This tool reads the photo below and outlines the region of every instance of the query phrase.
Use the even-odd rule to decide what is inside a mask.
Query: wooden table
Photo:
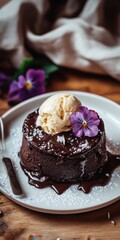
[[[2,210],[3,214],[0,218],[0,240],[33,240],[37,239],[46,240],[88,240],[120,240],[120,201],[117,202],[105,208],[87,213],[76,214],[70,215],[54,215],[42,213],[35,212],[31,210],[26,209],[18,205],[10,200],[2,194],[0,196],[0,210]],[[63,69],[54,78],[50,79],[47,88],[47,92],[51,91],[62,90],[75,90],[98,94],[99,95],[104,96],[120,104],[120,82],[106,76],[98,76],[85,74],[67,69]],[[0,114],[2,114],[10,108],[7,103],[5,99],[0,99]],[[108,219],[108,213],[110,213],[110,219]],[[36,238],[31,237],[36,235]]]

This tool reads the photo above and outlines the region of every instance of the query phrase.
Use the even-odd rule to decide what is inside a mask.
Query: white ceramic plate
[[[35,211],[59,214],[67,214],[85,212],[97,209],[108,205],[120,199],[120,166],[115,170],[110,181],[106,186],[102,187],[94,187],[90,193],[86,194],[82,192],[77,190],[77,186],[72,186],[61,195],[57,195],[51,188],[42,189],[38,189],[28,184],[28,179],[25,175],[20,166],[19,161],[18,153],[21,145],[22,137],[22,125],[25,118],[29,113],[37,109],[42,103],[48,97],[54,93],[48,93],[31,99],[24,102],[14,107],[3,115],[5,125],[6,133],[6,143],[7,149],[14,165],[19,179],[22,187],[25,193],[25,198],[19,198],[13,195],[6,172],[3,168],[1,160],[0,163],[0,184],[1,190],[7,197],[21,205],[27,208],[35,210]],[[105,98],[96,95],[83,92],[73,91],[66,91],[75,95],[80,99],[83,105],[87,106],[91,109],[96,110],[103,119],[105,123],[106,134],[109,141],[111,143],[114,145],[115,152],[120,154],[120,106],[117,104]]]

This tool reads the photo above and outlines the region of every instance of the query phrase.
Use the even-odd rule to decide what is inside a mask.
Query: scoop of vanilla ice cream
[[[70,115],[74,112],[78,110],[81,104],[79,100],[74,96],[66,93],[59,93],[61,94],[56,94],[47,99],[40,107],[39,111],[39,115],[37,119],[36,124],[37,126],[41,126],[46,133],[50,134],[54,134],[59,133],[64,131],[68,131],[71,129],[70,122]]]

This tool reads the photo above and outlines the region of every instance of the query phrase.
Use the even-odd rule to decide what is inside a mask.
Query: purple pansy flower
[[[40,70],[30,69],[26,72],[26,76],[20,75],[18,78],[18,82],[14,81],[11,83],[9,91],[8,102],[11,103],[16,101],[18,102],[23,101],[29,98],[36,96],[45,92],[44,79],[45,81],[45,72],[44,70]]]
[[[71,114],[70,119],[70,120],[72,127],[73,134],[77,137],[80,137],[84,136],[93,137],[97,135],[99,130],[98,127],[100,120],[98,115],[95,111],[91,110],[90,110],[86,107],[85,106],[81,106],[79,112],[75,112]]]
[[[10,85],[12,81],[12,78],[3,72],[0,72],[0,96],[2,92],[2,90],[8,90]]]

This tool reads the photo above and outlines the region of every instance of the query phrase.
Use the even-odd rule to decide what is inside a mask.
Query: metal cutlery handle
[[[2,144],[1,149],[3,152],[5,149],[4,135],[4,127],[2,117],[0,117],[0,122],[1,136],[1,141],[2,139],[1,146]]]

